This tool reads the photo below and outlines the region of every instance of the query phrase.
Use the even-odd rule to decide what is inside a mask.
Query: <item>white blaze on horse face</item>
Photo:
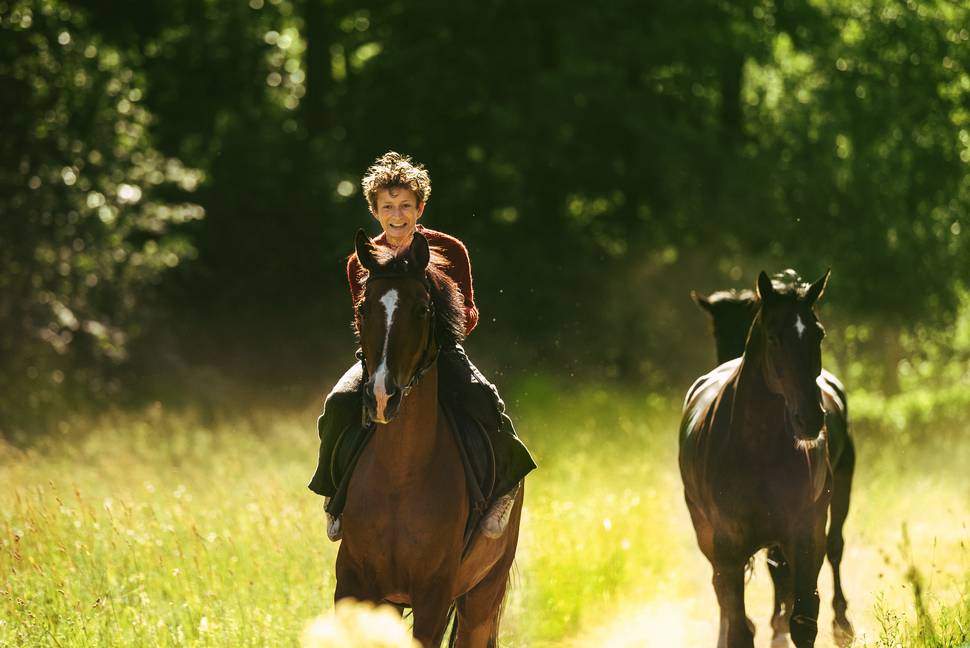
[[[398,293],[397,289],[391,289],[381,297],[380,302],[384,306],[386,319],[385,338],[380,363],[374,375],[374,388],[376,404],[375,418],[379,422],[385,422],[384,414],[389,397],[386,390],[387,366],[388,342],[394,315],[398,302]]]
[[[799,339],[802,339],[806,327],[802,321],[800,315],[796,315],[795,328],[798,335]]]

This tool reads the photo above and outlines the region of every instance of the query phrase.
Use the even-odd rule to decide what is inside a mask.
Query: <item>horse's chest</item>
[[[708,481],[708,505],[712,513],[711,517],[720,521],[722,526],[756,531],[757,535],[772,534],[779,529],[790,527],[793,519],[809,514],[816,506],[816,477],[805,462],[790,461],[767,464],[736,459],[721,464]]]

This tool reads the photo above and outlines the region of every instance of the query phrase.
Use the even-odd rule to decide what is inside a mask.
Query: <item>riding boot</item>
[[[511,491],[499,497],[489,509],[483,518],[480,524],[480,528],[485,536],[491,539],[498,539],[506,530],[517,494],[522,482],[515,484]]]
[[[324,497],[324,510],[327,521],[327,534],[329,539],[333,542],[339,541],[342,537],[342,528],[341,517],[332,515],[329,510],[328,511],[332,498],[330,497]]]

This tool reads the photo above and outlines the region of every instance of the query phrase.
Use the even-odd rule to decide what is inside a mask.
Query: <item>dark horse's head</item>
[[[749,335],[746,351],[756,344],[762,349],[764,378],[768,389],[784,399],[786,415],[798,441],[815,439],[824,426],[824,411],[822,407],[820,391],[816,381],[821,372],[821,341],[824,336],[824,331],[812,308],[824,291],[830,272],[828,271],[811,285],[796,281],[787,284],[773,281],[763,272],[759,274],[757,287],[760,305]]]
[[[750,328],[758,308],[756,294],[750,290],[722,290],[706,296],[691,290],[691,298],[710,316],[716,347],[718,365],[742,355]]]
[[[460,293],[454,283],[443,272],[444,259],[431,251],[424,235],[415,232],[410,248],[394,253],[375,247],[363,231],[358,230],[355,240],[356,256],[367,273],[363,279],[364,289],[361,301],[356,305],[358,328],[364,363],[369,375],[363,391],[364,413],[367,418],[378,423],[389,423],[398,412],[403,398],[435,361],[441,345],[459,342],[464,329],[464,316]]]

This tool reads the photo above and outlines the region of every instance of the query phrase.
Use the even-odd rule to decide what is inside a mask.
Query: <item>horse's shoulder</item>
[[[707,413],[727,385],[736,374],[741,361],[740,358],[726,362],[697,379],[688,392],[683,407],[683,434],[688,435],[697,430],[700,423],[707,418]]]
[[[696,380],[688,391],[684,404],[685,410],[700,397],[711,392],[717,392],[735,375],[742,358],[736,358],[720,365],[711,371],[701,376]]]

